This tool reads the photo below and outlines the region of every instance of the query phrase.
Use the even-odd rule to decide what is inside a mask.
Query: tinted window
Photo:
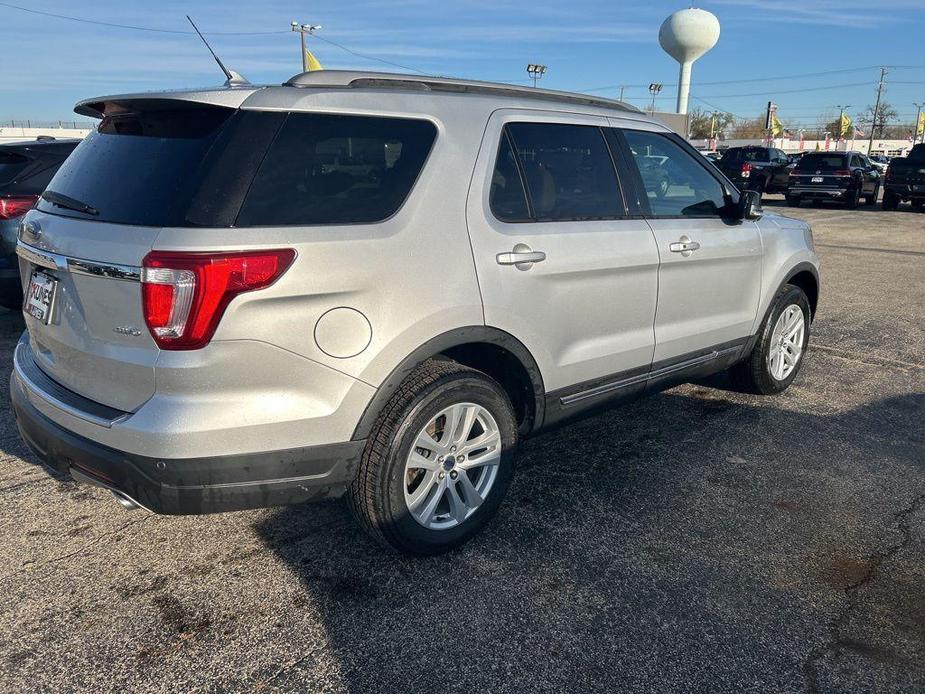
[[[201,164],[221,127],[234,112],[230,109],[186,107],[157,110],[141,113],[129,113],[103,119],[99,127],[80,143],[48,184],[49,190],[71,197],[98,210],[100,214],[91,218],[101,221],[153,226],[172,226],[182,224],[186,205],[193,192]],[[51,213],[87,218],[87,214],[56,206],[42,199],[38,208]]]
[[[0,151],[0,184],[6,184],[13,180],[16,175],[27,165],[28,159],[24,156],[17,153]]]
[[[656,216],[717,216],[725,205],[724,191],[718,180],[713,177],[697,159],[665,135],[645,131],[623,130],[624,135],[640,172],[642,181],[652,214]]]
[[[492,178],[490,192],[490,204],[493,214],[500,220],[510,222],[529,221],[530,217],[525,192],[513,150],[506,132],[502,135],[496,163]]]
[[[730,148],[723,157],[723,163],[754,162],[765,162],[769,161],[768,149],[760,148]]]
[[[524,171],[534,218],[538,221],[572,221],[623,217],[625,211],[610,153],[600,129],[596,127],[563,124],[513,123],[507,127]]]
[[[304,114],[291,114],[275,139],[257,173],[241,208],[237,224],[243,226],[371,223],[386,219],[397,211],[407,197],[422,168],[436,136],[436,127],[428,121],[377,117]]]
[[[804,156],[800,161],[797,168],[802,171],[833,171],[846,168],[846,159],[844,155],[834,154],[811,153]]]

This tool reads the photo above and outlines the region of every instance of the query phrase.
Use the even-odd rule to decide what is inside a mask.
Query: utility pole
[[[880,114],[880,106],[882,94],[884,86],[884,80],[888,70],[884,67],[880,67],[881,72],[877,95],[876,103],[872,119],[872,123],[870,131],[867,154],[869,156],[872,149],[872,144],[874,137],[874,131],[876,127],[878,118]]]
[[[291,23],[291,30],[300,34],[302,70],[304,72],[308,72],[308,62],[305,35],[308,34],[312,34],[315,30],[322,29],[321,25],[303,24],[293,20]]]
[[[624,86],[620,86],[620,93],[619,100],[622,101],[623,101],[624,95],[624,91],[625,87]]]
[[[918,132],[921,115],[923,106],[925,106],[925,102],[914,102],[913,105],[917,107],[917,113],[913,129],[913,145],[917,143],[918,137]],[[923,142],[925,142],[925,131],[923,131]]]

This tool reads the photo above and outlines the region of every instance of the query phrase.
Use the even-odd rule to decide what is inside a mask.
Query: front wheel
[[[729,370],[734,382],[742,391],[765,395],[780,393],[792,383],[801,368],[808,343],[811,311],[808,299],[802,289],[793,285],[785,285],[777,295],[761,327],[757,342],[747,358]]]
[[[513,457],[517,442],[517,427],[512,405],[503,389],[486,374],[449,361],[428,360],[409,375],[387,405],[374,428],[363,455],[358,473],[346,496],[353,513],[370,536],[388,549],[414,555],[436,555],[464,543],[480,530],[496,511],[513,477]]]

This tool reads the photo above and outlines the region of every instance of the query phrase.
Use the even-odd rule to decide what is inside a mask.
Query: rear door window
[[[289,115],[259,168],[244,201],[237,219],[237,226],[306,225],[372,223],[384,220],[396,213],[408,196],[432,147],[437,132],[434,124],[429,121],[412,119],[298,113]]]
[[[536,221],[577,221],[621,218],[625,215],[625,208],[611,154],[600,127],[554,123],[509,123],[507,130],[523,171],[530,203],[532,216]]]

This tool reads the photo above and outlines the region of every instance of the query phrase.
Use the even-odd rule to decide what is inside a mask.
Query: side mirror
[[[763,213],[762,211],[760,194],[757,191],[743,190],[740,195],[738,207],[739,218],[745,220],[755,220],[760,219]]]

